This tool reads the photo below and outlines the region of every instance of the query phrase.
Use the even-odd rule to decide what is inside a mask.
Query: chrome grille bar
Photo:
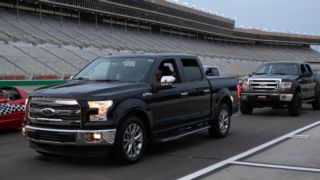
[[[80,104],[76,100],[70,99],[55,98],[41,97],[31,97],[28,104],[27,113],[28,118],[31,123],[48,126],[72,126],[81,127],[81,118],[82,116]]]
[[[264,90],[269,91],[275,91],[279,90],[280,84],[281,84],[281,80],[275,79],[253,79],[249,80],[250,89],[252,90],[256,90],[260,91]]]

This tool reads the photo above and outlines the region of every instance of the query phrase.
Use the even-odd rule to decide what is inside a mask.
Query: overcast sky
[[[274,29],[278,31],[282,30],[294,32],[307,33],[314,33],[320,35],[320,0],[179,0],[179,2],[184,2],[195,5],[200,8],[204,8],[233,18],[236,17],[236,26],[238,27],[242,26],[249,27],[265,28],[269,30]]]

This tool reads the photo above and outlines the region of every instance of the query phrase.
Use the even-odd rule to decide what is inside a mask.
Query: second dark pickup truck
[[[238,79],[231,77],[217,77],[209,78],[205,75],[201,63],[197,57],[191,55],[175,54],[148,54],[138,55],[111,56],[100,58],[94,61],[82,70],[69,83],[38,89],[29,97],[27,105],[27,114],[23,131],[26,137],[30,142],[30,146],[41,154],[50,154],[73,155],[78,154],[87,156],[107,153],[109,149],[113,157],[125,164],[137,162],[141,157],[147,145],[151,140],[163,142],[175,140],[184,136],[203,130],[208,130],[213,137],[222,138],[228,135],[230,124],[230,116],[239,110]]]
[[[312,70],[309,64],[301,62],[271,62],[261,65],[254,74],[254,75],[242,83],[241,108],[241,112],[244,114],[251,114],[254,108],[268,107],[279,108],[287,108],[290,115],[293,116],[299,116],[301,112],[302,103],[310,103],[316,111],[320,109],[320,81],[319,76],[313,74]]]

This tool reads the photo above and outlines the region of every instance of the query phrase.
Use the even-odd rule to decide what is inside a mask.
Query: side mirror
[[[158,91],[162,90],[169,89],[173,88],[173,85],[176,80],[177,79],[173,76],[163,76],[160,81],[160,84],[154,85],[153,87],[153,91],[157,92]]]
[[[249,74],[249,77],[251,77],[256,73],[254,72],[253,72]]]
[[[161,86],[169,86],[167,85],[171,86],[172,86],[172,85],[176,80],[177,79],[173,76],[163,76],[161,79]]]
[[[70,76],[69,80],[72,80],[74,77],[75,76]]]

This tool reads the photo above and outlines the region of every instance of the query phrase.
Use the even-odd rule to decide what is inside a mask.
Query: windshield
[[[298,75],[299,70],[298,65],[299,64],[289,63],[274,63],[272,64],[265,64],[259,67],[255,74],[257,75],[266,74],[272,74],[289,75]]]
[[[96,60],[90,64],[85,68],[77,75],[72,80],[84,80],[105,81],[110,81],[133,82],[138,82],[143,81],[147,74],[154,60],[149,58],[144,58],[138,57],[140,58],[102,58]]]

